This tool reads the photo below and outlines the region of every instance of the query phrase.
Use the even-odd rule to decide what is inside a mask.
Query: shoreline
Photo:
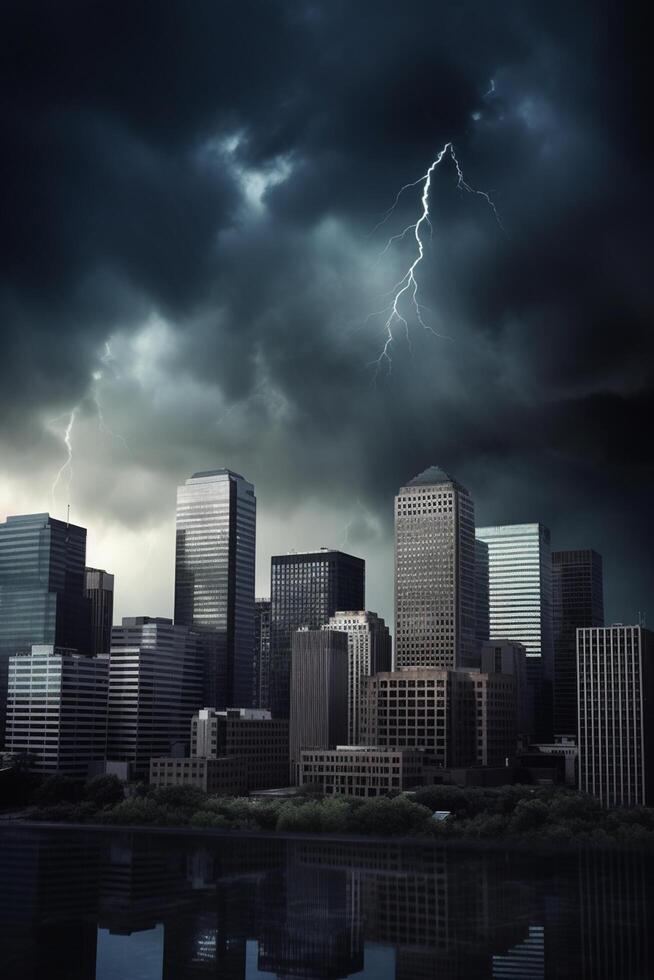
[[[638,853],[645,855],[654,854],[651,848],[629,842],[558,841],[554,842],[535,839],[517,839],[449,837],[440,839],[435,837],[340,834],[282,831],[249,830],[179,826],[162,826],[139,824],[69,823],[61,821],[43,821],[23,819],[0,819],[0,840],[4,829],[61,831],[76,832],[84,831],[109,834],[125,833],[150,834],[191,838],[213,838],[219,840],[237,839],[241,841],[260,840],[298,841],[309,843],[324,842],[328,844],[355,846],[365,844],[380,846],[392,844],[404,847],[456,850],[471,852],[484,852],[549,855],[585,852]]]

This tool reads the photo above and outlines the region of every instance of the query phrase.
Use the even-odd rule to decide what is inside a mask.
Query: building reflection
[[[417,845],[240,839],[203,841],[153,834],[40,832],[6,828],[0,835],[0,943],[5,975],[13,980],[91,980],[120,975],[110,961],[111,943],[98,942],[98,936],[125,937],[125,944],[151,934],[159,956],[144,960],[138,974],[142,980],[249,979],[256,976],[326,980],[355,976],[377,978],[365,959],[371,950],[390,947],[395,980],[431,980],[449,978],[583,978],[646,978],[653,972],[648,930],[652,914],[651,860],[637,854],[588,852],[543,859],[524,855],[457,851]]]

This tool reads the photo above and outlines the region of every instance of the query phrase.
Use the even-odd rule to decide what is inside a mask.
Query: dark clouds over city
[[[368,558],[370,605],[390,617],[392,588],[392,496],[398,485],[433,462],[457,476],[474,494],[479,524],[542,520],[551,527],[555,547],[594,546],[604,554],[608,617],[632,621],[638,609],[654,612],[650,550],[652,364],[647,115],[637,96],[649,89],[638,31],[617,3],[427,2],[221,3],[21,3],[1,7],[0,304],[0,514],[72,508],[73,519],[89,527],[90,558],[117,572],[120,612],[169,613],[174,486],[193,471],[227,464],[255,482],[259,504],[259,592],[265,593],[269,553],[333,543]],[[490,193],[502,217],[504,235],[483,198],[461,191],[447,159],[435,174],[430,202],[433,229],[418,273],[427,331],[409,315],[408,337],[396,328],[391,363],[374,368],[385,341],[383,306],[413,256],[411,235],[380,256],[388,239],[418,217],[420,188],[409,189],[386,225],[372,231],[402,185],[418,178],[450,139],[469,184]],[[67,454],[65,434],[75,407],[70,433],[73,461],[50,491]]]

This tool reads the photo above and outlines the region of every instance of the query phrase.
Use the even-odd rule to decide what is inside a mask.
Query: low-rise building
[[[374,746],[337,746],[337,749],[303,749],[300,754],[299,777],[300,785],[319,785],[324,795],[342,795],[364,797],[382,796],[392,792],[404,791],[422,783],[423,753],[408,749],[387,749]]]
[[[234,756],[223,756],[211,758],[201,757],[179,758],[163,757],[150,759],[150,784],[155,787],[180,786],[194,786],[209,794],[226,795],[239,795],[247,792],[247,761],[244,757]]]
[[[203,708],[193,716],[191,724],[191,755],[210,759],[226,756],[238,756],[246,760],[247,789],[264,789],[285,785],[288,779],[289,751],[289,722],[285,719],[273,719],[268,709],[230,708],[222,711],[210,708]]]

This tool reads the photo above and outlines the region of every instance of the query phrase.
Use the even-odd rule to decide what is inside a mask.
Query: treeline
[[[140,785],[125,799],[123,784],[114,776],[99,776],[84,785],[57,775],[44,780],[34,791],[34,799],[23,815],[39,820],[98,823],[113,825],[141,825],[232,830],[401,836],[456,840],[541,841],[557,844],[634,845],[654,846],[654,809],[642,807],[606,810],[592,797],[560,787],[508,786],[496,789],[438,786],[421,788],[413,794],[367,799],[321,796],[309,790],[302,795],[288,799],[260,799],[208,796],[197,788],[177,786],[158,789]],[[434,811],[448,811],[451,815],[441,822],[434,818]]]

